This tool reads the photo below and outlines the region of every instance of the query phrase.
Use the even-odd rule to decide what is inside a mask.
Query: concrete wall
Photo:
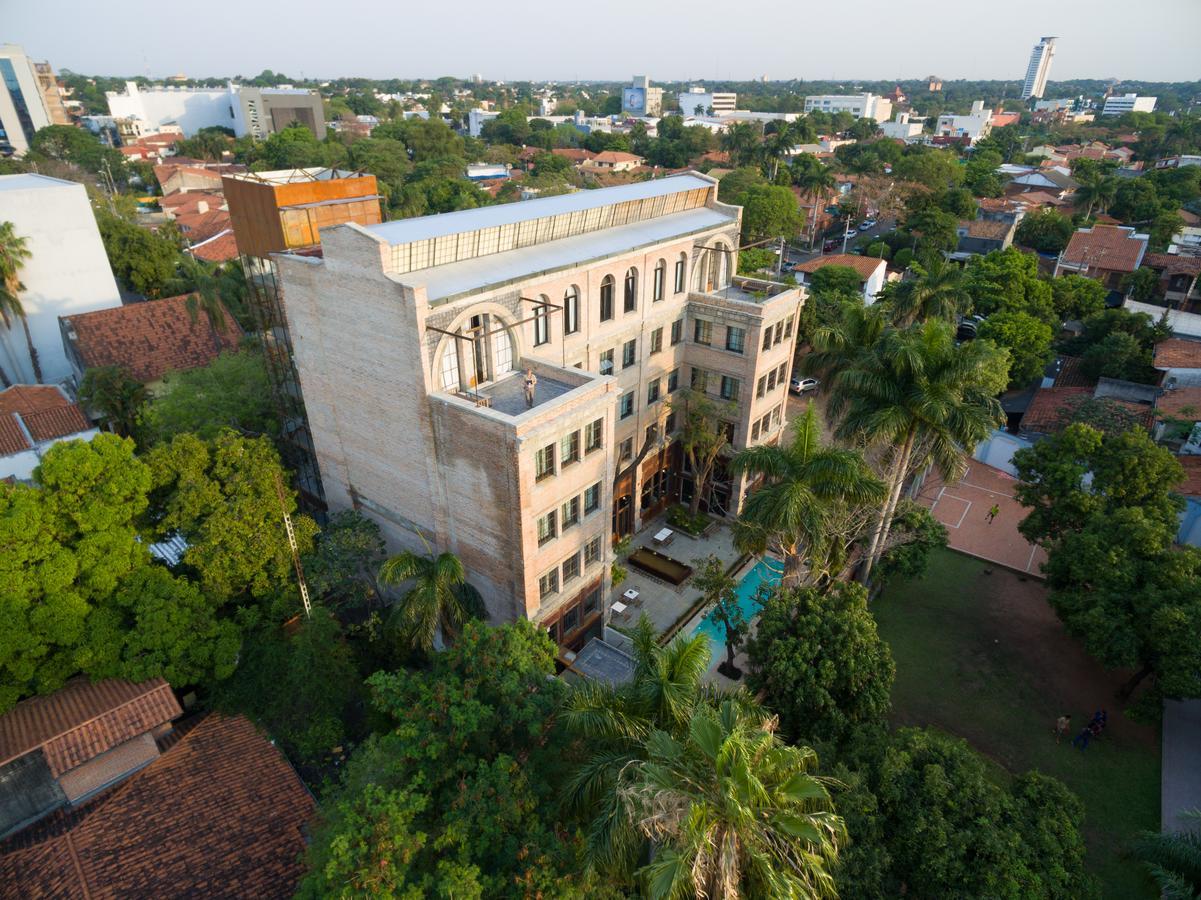
[[[150,131],[157,131],[160,126],[167,123],[179,124],[186,136],[194,136],[202,127],[221,126],[233,129],[239,136],[245,133],[245,128],[235,116],[237,101],[232,89],[147,88],[141,90],[135,82],[127,82],[125,93],[106,92],[110,114],[118,118],[133,117],[151,125]]]
[[[19,276],[25,287],[21,299],[46,384],[69,379],[73,372],[62,341],[58,317],[118,306],[122,302],[84,187],[76,183],[35,175],[0,176],[0,221],[12,222],[18,235],[26,238],[31,257],[24,263]],[[14,382],[34,382],[34,376],[19,323],[7,343],[14,351],[10,354],[0,347],[7,373]]]

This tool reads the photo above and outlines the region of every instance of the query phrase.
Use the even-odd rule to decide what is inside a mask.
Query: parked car
[[[815,391],[819,388],[820,384],[818,379],[810,377],[792,377],[790,384],[790,392],[796,395],[801,395],[811,391]]]
[[[867,231],[875,227],[877,223],[875,219],[871,219],[869,218],[860,223],[858,227],[859,231]]]
[[[830,240],[826,240],[823,245],[823,252],[828,253],[833,252],[837,250],[840,242],[837,240],[832,239]]]

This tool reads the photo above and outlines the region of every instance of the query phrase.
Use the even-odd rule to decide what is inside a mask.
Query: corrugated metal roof
[[[665,178],[608,188],[581,191],[557,196],[377,224],[367,227],[369,231],[391,245],[400,245],[442,236],[511,224],[615,204],[715,186],[711,180],[695,174],[682,174]]]
[[[523,248],[429,268],[396,276],[403,284],[425,285],[429,301],[445,300],[466,293],[576,266],[584,263],[721,226],[736,224],[736,218],[713,209],[700,208],[611,228]]]

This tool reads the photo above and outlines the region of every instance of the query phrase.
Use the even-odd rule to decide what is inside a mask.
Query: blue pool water
[[[772,585],[779,583],[782,573],[779,562],[760,560],[740,581],[736,589],[738,604],[748,621],[758,613],[760,607],[756,595],[763,584]],[[715,620],[712,611],[701,620],[694,633],[706,633],[709,637],[715,657],[720,647],[724,647],[725,635],[724,627]]]

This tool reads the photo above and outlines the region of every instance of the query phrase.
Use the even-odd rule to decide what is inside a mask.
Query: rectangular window
[[[662,326],[653,330],[651,334],[650,347],[650,355],[658,353],[662,350],[663,332]]]
[[[673,393],[678,389],[679,379],[679,369],[677,368],[669,371],[667,378],[667,393],[669,394]]]
[[[727,376],[722,376],[720,393],[723,400],[736,401],[739,395],[740,382],[738,379]]]
[[[764,332],[764,337],[762,349],[766,351],[770,350],[772,346],[772,341],[773,331],[771,327],[767,327]]]
[[[777,371],[777,380],[780,385],[783,385],[787,379],[787,373],[788,363],[781,363]]]
[[[633,367],[636,363],[636,349],[637,343],[636,339],[625,342],[623,346],[623,369]]]
[[[589,515],[597,511],[600,508],[601,486],[599,482],[585,489],[583,496],[584,515]]]
[[[661,394],[661,379],[654,379],[648,383],[647,392],[647,404],[649,405],[659,401]]]
[[[686,261],[682,258],[675,263],[675,274],[674,293],[683,293],[685,286]]]
[[[601,592],[600,586],[586,594],[583,603],[583,612],[586,617],[597,612],[600,608]]]
[[[585,453],[591,453],[601,448],[603,444],[603,419],[597,419],[585,427]]]
[[[751,433],[751,437],[752,441],[757,440],[760,435],[760,421],[756,420],[753,424]]]
[[[671,326],[670,341],[671,345],[674,346],[680,343],[682,339],[683,320],[681,319],[673,322]]]
[[[726,334],[726,350],[731,352],[743,354],[745,346],[745,329],[732,326],[728,326]]]
[[[560,442],[560,467],[566,466],[578,461],[580,457],[579,432],[574,431],[562,438]]]
[[[580,620],[580,609],[578,603],[564,613],[561,622],[562,633],[565,636],[579,628]]]
[[[543,575],[539,580],[539,588],[540,598],[544,599],[557,593],[559,589],[559,573],[557,567]]]
[[[676,430],[676,412],[672,410],[665,419],[664,428],[664,435],[669,436]]]
[[[625,419],[633,415],[634,411],[634,392],[630,391],[622,395],[619,401],[619,419]]]
[[[614,355],[615,351],[612,349],[601,351],[600,358],[599,374],[604,375],[609,375],[613,374],[614,368]]]
[[[534,345],[539,346],[548,343],[550,339],[549,320],[549,309],[545,306],[537,306],[534,311]]]
[[[777,373],[774,369],[767,375],[767,389],[769,392],[774,390],[777,385]]]
[[[786,339],[792,337],[793,331],[793,318],[789,317],[785,322],[785,329],[784,336]]]
[[[557,512],[552,510],[537,520],[538,543],[540,547],[557,536]]]
[[[757,380],[756,394],[756,398],[759,399],[763,398],[766,392],[766,388],[767,376],[762,376]]]
[[[694,341],[695,343],[707,346],[711,344],[712,334],[712,323],[698,318],[694,323]]]
[[[773,409],[771,413],[771,422],[773,429],[779,426],[781,419],[782,406],[778,406]]]
[[[573,334],[579,331],[579,296],[575,289],[571,289],[565,296],[564,301],[564,334]]]
[[[578,497],[572,497],[562,505],[562,519],[561,530],[565,531],[579,523],[580,517],[580,503]]]
[[[781,343],[783,339],[783,330],[784,324],[782,320],[775,325],[773,342],[777,344]]]
[[[619,450],[619,457],[620,461],[627,461],[633,459],[633,437],[629,437],[621,442]]]
[[[536,455],[536,480],[541,480],[554,474],[554,462],[555,448],[552,443],[538,451]]]
[[[562,580],[565,585],[574,579],[579,577],[581,569],[580,564],[580,556],[577,552],[565,560],[562,564]],[[564,630],[568,630],[566,626]]]
[[[693,366],[691,370],[690,388],[704,394],[707,389],[707,374],[704,370]]]
[[[590,566],[595,564],[601,560],[601,536],[595,537],[586,544],[584,550],[584,558],[585,566]]]
[[[658,302],[662,300],[664,295],[665,266],[661,264],[654,269],[653,284],[653,302]]]

